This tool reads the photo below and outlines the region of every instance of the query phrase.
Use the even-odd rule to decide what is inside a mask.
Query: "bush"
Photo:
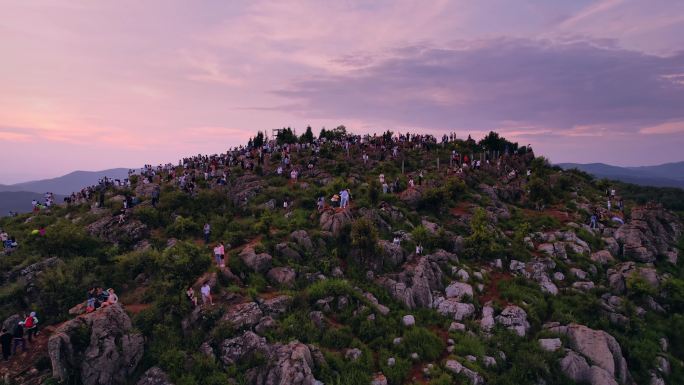
[[[404,332],[401,347],[405,355],[407,356],[414,352],[418,354],[421,360],[430,361],[437,359],[445,348],[444,342],[436,335],[427,329],[422,327],[412,327]]]

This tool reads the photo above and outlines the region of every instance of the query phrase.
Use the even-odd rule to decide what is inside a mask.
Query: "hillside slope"
[[[0,316],[7,327],[16,326],[22,314],[37,311],[43,332],[36,349],[0,364],[0,372],[19,383],[36,384],[59,381],[85,384],[363,384],[615,384],[684,383],[684,336],[684,272],[678,259],[684,245],[682,217],[655,202],[635,202],[620,196],[620,188],[607,208],[606,184],[578,171],[561,171],[525,149],[497,159],[473,141],[452,140],[440,144],[430,136],[381,136],[364,140],[339,129],[325,133],[325,140],[281,134],[276,141],[262,145],[259,135],[245,147],[217,155],[186,158],[183,164],[151,168],[132,178],[132,188],[99,185],[91,196],[38,213],[0,219],[0,227],[19,243],[0,258]],[[118,303],[87,313],[86,292],[94,286],[118,292]],[[487,149],[518,148],[504,139],[489,137]],[[106,296],[96,291],[91,304],[99,304]],[[223,262],[214,253],[226,250]],[[187,294],[192,289],[197,306]]]

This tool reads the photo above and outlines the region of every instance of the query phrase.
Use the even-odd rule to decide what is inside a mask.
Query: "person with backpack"
[[[11,354],[11,349],[13,337],[11,333],[10,333],[3,327],[0,336],[0,343],[2,350],[3,361],[8,361]]]
[[[37,330],[38,320],[35,312],[31,312],[29,316],[25,318],[24,325],[27,331],[27,334],[29,343],[31,343],[33,338],[37,333]]]

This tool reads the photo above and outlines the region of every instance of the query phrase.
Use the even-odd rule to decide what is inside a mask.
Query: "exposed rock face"
[[[256,302],[247,302],[231,306],[226,312],[222,318],[222,320],[230,323],[234,328],[239,329],[256,325],[264,314]]]
[[[611,262],[615,260],[614,259],[610,252],[607,250],[601,250],[596,252],[591,255],[591,260],[595,262],[603,265]]]
[[[439,254],[435,254],[418,257],[418,259],[404,264],[400,273],[387,275],[378,279],[378,283],[387,289],[394,298],[402,302],[409,308],[423,307],[426,308],[432,307],[433,303],[433,298],[432,291],[439,291],[443,290],[442,277],[443,276],[439,264],[447,261],[448,257],[443,254]]]
[[[173,385],[164,371],[158,367],[152,367],[145,372],[142,376],[137,383],[137,385]]]
[[[491,302],[489,302],[482,308],[482,318],[480,321],[480,326],[482,330],[486,333],[488,333],[492,330],[495,325],[495,320],[493,315],[494,313],[494,309],[491,305]]]
[[[451,317],[455,320],[460,321],[473,315],[475,311],[475,306],[469,303],[464,303],[458,302],[457,298],[453,298],[445,299],[441,297],[435,300],[435,307],[440,314]]]
[[[622,355],[620,346],[613,336],[601,330],[594,330],[582,325],[571,324],[567,326],[553,326],[549,328],[550,331],[563,334],[568,336],[570,347],[574,350],[569,352],[561,361],[561,366],[566,374],[577,381],[586,381],[593,385],[618,383],[624,385],[632,383],[625,359]],[[579,357],[576,352],[587,358]]]
[[[409,205],[415,207],[420,201],[422,197],[421,191],[418,188],[414,187],[413,188],[409,188],[402,192],[401,192],[399,196],[401,200],[405,202]]]
[[[525,263],[515,260],[510,261],[509,269],[513,272],[519,274],[529,279],[533,279],[538,282],[543,292],[553,295],[558,295],[558,287],[553,283],[548,274],[548,271],[555,268],[556,266],[555,262],[549,258],[536,258],[529,262]]]
[[[257,272],[263,273],[269,270],[271,265],[272,257],[266,253],[262,253],[256,254],[253,248],[249,247],[245,247],[241,252],[239,256],[248,267]]]
[[[321,214],[320,221],[320,226],[323,231],[328,231],[336,236],[340,234],[342,230],[346,225],[350,225],[353,219],[352,217],[351,210],[348,209],[337,211],[334,209],[330,209],[325,211]]]
[[[640,278],[656,291],[660,286],[660,279],[655,268],[651,267],[639,267],[633,262],[626,262],[615,266],[614,268],[607,271],[607,275],[610,287],[616,293],[620,294],[625,292],[627,287],[627,280],[633,277]]]
[[[294,340],[288,344],[267,344],[266,339],[248,331],[239,336],[226,340],[221,345],[221,352],[220,359],[225,365],[230,365],[256,352],[262,354],[267,361],[260,366],[249,369],[246,376],[251,384],[260,385],[314,385],[318,383],[313,374],[314,362],[310,348],[306,345]]]
[[[246,174],[239,177],[229,186],[228,196],[236,206],[245,206],[249,201],[251,199],[257,195],[263,186],[263,179],[253,174]]]
[[[513,305],[509,305],[495,318],[496,322],[511,330],[515,331],[519,336],[524,337],[531,326],[528,321],[526,312],[520,307]]]
[[[472,286],[466,283],[458,282],[451,282],[445,290],[446,298],[456,298],[458,301],[466,297],[466,296],[472,298],[473,296],[473,291]]]
[[[621,245],[623,257],[641,262],[654,262],[657,256],[674,254],[676,261],[677,250],[671,246],[677,242],[683,231],[681,223],[675,215],[659,206],[649,206],[634,209],[631,214],[631,219],[616,231],[614,236],[617,242]]]
[[[117,216],[105,216],[87,226],[87,230],[89,234],[112,243],[118,243],[123,240],[131,243],[135,243],[147,237],[148,233],[148,229],[146,225],[140,221],[136,219],[127,218],[124,223],[120,224]]]
[[[20,269],[16,269],[11,271],[7,273],[3,277],[5,281],[10,281],[18,279],[24,280],[27,285],[33,283],[36,277],[45,270],[56,266],[61,263],[60,259],[56,257],[50,257]]]
[[[287,287],[291,287],[294,285],[296,276],[294,269],[287,267],[277,267],[272,269],[268,271],[267,277],[273,284]]]
[[[86,315],[73,319],[60,326],[50,338],[48,344],[48,351],[52,364],[53,376],[61,381],[65,381],[71,372],[76,371],[80,373],[81,381],[84,385],[99,385],[124,384],[128,376],[133,373],[143,354],[143,336],[132,331],[131,320],[119,304],[115,304]],[[89,336],[89,342],[87,346],[79,346],[86,341],[80,341],[85,336]]]
[[[298,230],[291,233],[290,238],[305,251],[309,252],[313,251],[314,247],[313,243],[308,234],[305,230]]]
[[[397,266],[404,262],[405,258],[403,250],[401,246],[385,240],[382,240],[378,242],[380,250],[382,259],[378,265],[384,266],[392,268]]]
[[[562,344],[561,340],[558,338],[550,338],[546,339],[539,339],[539,342],[542,349],[550,352],[555,351],[561,348]]]

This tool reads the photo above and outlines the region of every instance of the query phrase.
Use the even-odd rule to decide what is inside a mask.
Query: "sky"
[[[684,2],[677,0],[486,0],[286,1],[66,0],[0,0],[0,185],[56,176],[75,170],[95,170],[171,162],[196,153],[216,153],[244,143],[258,131],[290,126],[303,132],[306,126],[331,128],[342,124],[357,134],[389,130],[480,137],[493,129],[513,141],[532,145],[538,155],[545,155],[553,162],[601,162],[625,166],[648,165],[684,160]]]

